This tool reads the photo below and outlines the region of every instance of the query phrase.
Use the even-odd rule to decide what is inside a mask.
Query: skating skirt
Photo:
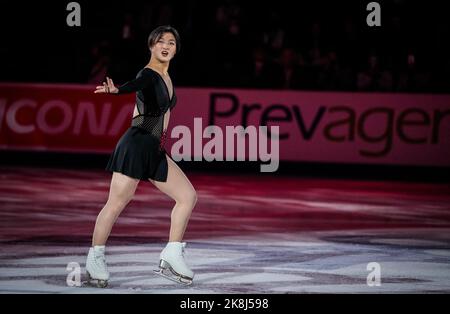
[[[112,172],[119,172],[130,177],[142,180],[146,180],[151,179],[157,181],[166,182],[167,178],[168,168],[166,151],[161,145],[161,140],[155,137],[147,131],[138,127],[132,126],[125,132],[119,140],[114,150],[111,155],[105,170]]]

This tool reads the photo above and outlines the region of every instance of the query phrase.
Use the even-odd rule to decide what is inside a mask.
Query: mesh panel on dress
[[[164,116],[158,116],[156,117],[144,115],[141,115],[134,117],[132,121],[132,126],[140,127],[140,128],[144,129],[153,135],[155,138],[160,139],[163,130],[163,120]]]

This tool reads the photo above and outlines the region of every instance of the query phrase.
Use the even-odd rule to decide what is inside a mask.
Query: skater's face
[[[165,63],[170,61],[174,56],[176,52],[177,47],[176,46],[176,40],[174,34],[167,32],[162,34],[162,35],[150,49],[152,56],[156,58],[161,62]]]

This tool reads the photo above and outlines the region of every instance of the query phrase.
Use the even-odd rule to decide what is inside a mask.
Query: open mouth
[[[166,57],[170,54],[166,51],[163,51],[161,54],[165,57]]]

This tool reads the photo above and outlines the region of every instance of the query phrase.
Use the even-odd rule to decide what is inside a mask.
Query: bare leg
[[[171,217],[171,225],[170,229],[169,242],[180,242],[183,238],[192,210],[196,204],[197,198],[196,191],[188,179],[175,162],[166,156],[168,164],[168,174],[166,182],[162,182],[150,180],[158,189],[173,199],[176,203],[172,210]]]
[[[109,195],[107,202],[99,214],[97,218],[92,241],[92,246],[101,245],[105,245],[111,231],[113,225],[122,211],[133,197],[139,181],[138,179],[131,178],[118,172],[114,172],[112,177]]]

